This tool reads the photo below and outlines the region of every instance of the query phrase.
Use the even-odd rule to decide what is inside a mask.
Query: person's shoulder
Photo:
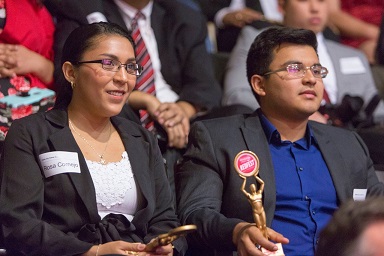
[[[154,1],[154,6],[156,6],[164,11],[166,15],[166,17],[173,19],[175,21],[192,25],[195,24],[199,24],[202,22],[206,22],[206,20],[204,16],[201,11],[193,9],[185,4],[180,2],[176,0],[157,0],[159,1]]]
[[[46,112],[39,112],[31,114],[15,120],[13,120],[12,125],[12,126],[15,124],[23,125],[27,125],[31,127],[45,125],[48,116],[57,116],[62,111],[54,109]]]
[[[197,126],[202,125],[208,128],[213,129],[217,129],[222,130],[228,128],[239,127],[243,125],[245,120],[250,114],[237,114],[235,115],[226,116],[222,117],[218,117],[194,122],[192,126]]]
[[[240,36],[242,37],[253,38],[253,39],[263,31],[263,30],[258,29],[254,27],[251,25],[246,25],[241,29]]]
[[[343,54],[347,56],[345,57],[351,57],[356,56],[366,59],[364,53],[361,51],[352,47],[348,46],[338,42],[332,41],[334,40],[325,39],[326,45],[328,48],[332,48],[337,52],[340,54]]]
[[[333,125],[324,124],[317,122],[313,121],[309,121],[309,123],[312,129],[319,134],[320,134],[325,137],[333,138],[337,139],[338,138],[340,139],[350,137],[350,138],[355,137],[356,137],[356,132],[349,130],[345,128],[332,126]]]
[[[58,129],[64,127],[67,121],[67,117],[66,112],[60,110],[54,109],[46,112],[39,112],[14,120],[13,120],[12,124],[9,129],[8,134],[17,134],[21,132],[30,134],[33,136],[38,135],[45,136],[49,136],[53,132]]]

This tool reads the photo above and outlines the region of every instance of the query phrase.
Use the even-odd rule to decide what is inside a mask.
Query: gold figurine
[[[259,184],[260,185],[258,190],[256,189],[256,185],[251,183],[250,188],[250,193],[245,190],[246,181],[246,177],[240,174],[240,175],[244,180],[242,185],[241,190],[246,196],[248,200],[252,207],[253,213],[253,217],[256,224],[262,233],[264,237],[268,239],[268,236],[266,224],[266,217],[263,205],[262,199],[262,195],[264,188],[264,181],[256,175],[258,174],[256,173],[255,172],[254,176],[256,180]]]
[[[252,207],[252,212],[254,221],[258,229],[262,232],[263,236],[267,239],[269,238],[266,225],[266,216],[263,205],[263,200],[264,182],[261,178],[257,176],[259,172],[259,160],[257,156],[251,151],[246,150],[238,153],[234,160],[234,166],[236,170],[240,177],[244,180],[240,189],[244,194],[248,200]],[[284,254],[281,243],[277,243],[278,250],[273,252],[268,251],[264,248],[261,248],[261,251],[268,255],[284,256]],[[250,185],[250,193],[245,189],[247,178],[253,176],[258,184],[258,187],[255,183]]]

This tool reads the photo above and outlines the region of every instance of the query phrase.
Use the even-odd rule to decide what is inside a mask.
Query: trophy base
[[[261,251],[266,255],[284,256],[285,256],[285,255],[282,248],[282,244],[280,243],[276,243],[276,245],[278,248],[278,250],[276,251],[272,251],[272,252],[264,248],[261,248]]]

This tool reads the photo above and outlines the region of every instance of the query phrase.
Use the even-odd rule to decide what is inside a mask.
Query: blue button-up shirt
[[[319,149],[318,144],[308,124],[304,138],[294,142],[288,141],[282,141],[279,133],[276,129],[263,114],[259,111],[260,120],[268,141],[273,163],[276,183],[276,207],[271,228],[282,234],[290,240],[289,244],[283,246],[284,252],[286,256],[299,255],[314,255],[316,245],[319,238],[319,233],[325,226],[330,219],[337,206],[337,197],[333,182],[326,164]]]

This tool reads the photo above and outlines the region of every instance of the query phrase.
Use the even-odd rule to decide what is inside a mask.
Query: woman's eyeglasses
[[[101,63],[104,70],[115,72],[119,71],[121,67],[125,67],[127,73],[138,76],[140,76],[142,72],[143,68],[140,64],[134,63],[128,63],[124,64],[117,60],[109,59],[101,59],[99,60],[81,61],[74,63],[77,65],[88,63]]]

